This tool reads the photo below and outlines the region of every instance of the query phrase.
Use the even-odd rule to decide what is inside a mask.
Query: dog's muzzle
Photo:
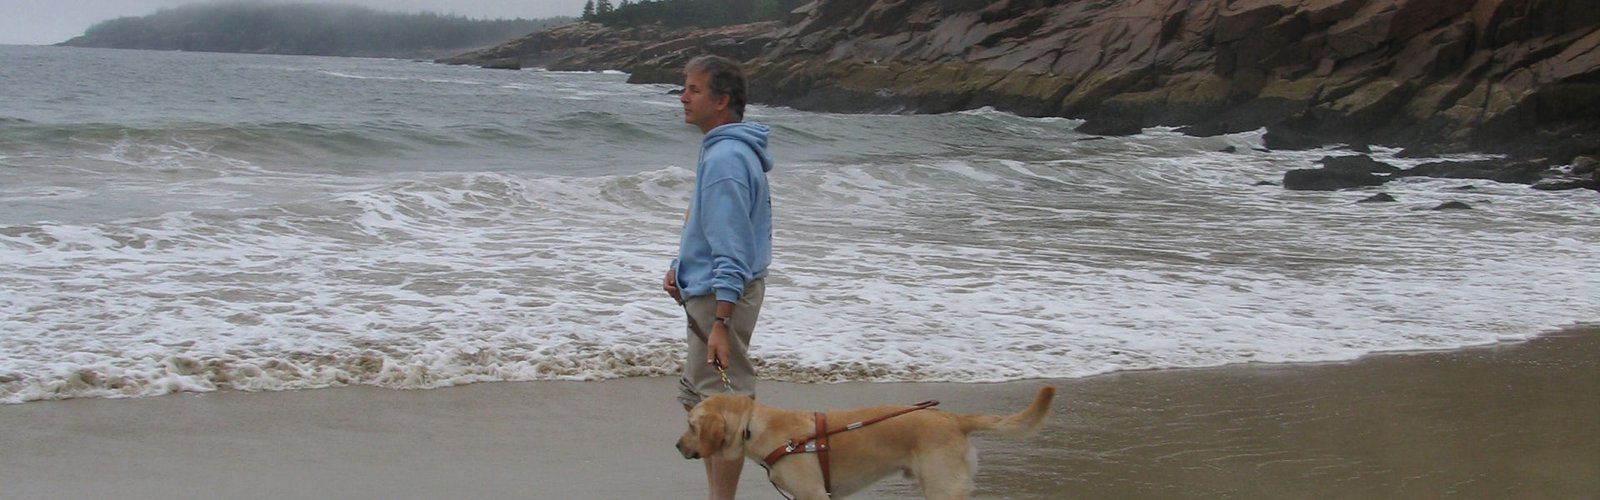
[[[688,446],[684,446],[684,442],[680,441],[674,444],[675,446],[682,456],[686,459],[700,459],[698,450]]]

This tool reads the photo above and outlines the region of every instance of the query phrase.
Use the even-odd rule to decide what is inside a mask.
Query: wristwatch
[[[721,316],[716,316],[713,322],[726,324],[731,321],[731,317]]]

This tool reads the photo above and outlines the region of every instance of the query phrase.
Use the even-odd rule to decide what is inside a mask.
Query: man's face
[[[684,107],[685,122],[699,127],[703,133],[708,132],[719,124],[729,100],[729,96],[724,95],[714,99],[709,85],[710,75],[709,71],[691,71],[686,76],[684,87],[680,100]]]

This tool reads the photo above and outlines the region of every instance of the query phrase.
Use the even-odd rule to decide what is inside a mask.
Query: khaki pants
[[[730,359],[726,360],[725,371],[733,394],[754,397],[756,377],[748,352],[750,343],[764,297],[764,279],[756,279],[747,283],[728,324]],[[688,352],[683,369],[678,400],[688,410],[710,395],[730,392],[716,368],[706,362],[707,350],[705,341],[690,327],[686,327]],[[716,298],[713,294],[687,298],[685,305],[687,312],[705,335],[709,336],[715,319]]]

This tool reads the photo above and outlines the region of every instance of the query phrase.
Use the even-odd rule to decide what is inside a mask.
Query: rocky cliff
[[[1085,131],[1112,134],[1158,125],[1183,126],[1188,133],[1204,135],[1268,128],[1269,147],[1292,148],[1331,143],[1388,144],[1428,151],[1488,151],[1563,161],[1600,151],[1600,2],[1588,0],[820,0],[795,10],[786,22],[692,31],[645,28],[617,29],[581,24],[535,34],[507,45],[444,62],[506,66],[535,65],[572,70],[620,69],[631,73],[634,82],[679,83],[686,58],[713,52],[746,61],[755,100],[813,110],[940,112],[988,106],[1024,115],[1086,118]]]

